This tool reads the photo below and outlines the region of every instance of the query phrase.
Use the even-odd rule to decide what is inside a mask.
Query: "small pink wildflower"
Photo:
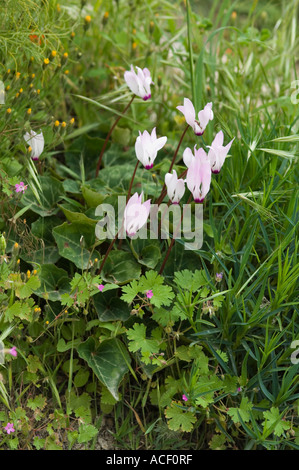
[[[18,194],[18,192],[23,192],[27,189],[27,185],[24,185],[24,182],[21,181],[20,184],[15,184],[15,190]]]
[[[15,357],[17,357],[17,351],[15,346],[14,346],[8,351],[9,353],[10,354]]]
[[[182,396],[182,400],[187,402],[188,401],[188,397],[184,394]]]
[[[104,288],[104,286],[105,285],[102,284],[98,285],[98,288],[100,292],[102,292]]]
[[[7,434],[10,434],[11,432],[15,432],[14,426],[13,423],[7,423],[6,427],[4,429],[6,430]]]
[[[151,298],[153,297],[153,293],[152,290],[148,290],[146,293],[146,297],[150,299]]]
[[[216,273],[215,277],[216,281],[217,282],[221,282],[221,281],[223,277],[223,272],[219,272],[221,273]]]

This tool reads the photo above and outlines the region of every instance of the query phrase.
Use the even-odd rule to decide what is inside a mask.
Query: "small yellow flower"
[[[56,126],[54,127],[59,127],[60,123],[59,120],[56,120],[54,124]]]
[[[70,119],[70,124],[73,125],[75,121],[75,119],[73,118]]]
[[[34,85],[31,83],[29,86],[29,88],[33,88]]]
[[[31,61],[32,63],[34,61],[34,57],[32,55],[30,59]]]
[[[17,262],[17,264],[20,264],[20,259],[18,259]]]
[[[71,32],[71,38],[74,38],[75,36],[75,32]]]
[[[31,75],[32,80],[33,79],[35,78],[35,74],[33,72]]]
[[[69,70],[65,70],[64,73],[66,75],[70,74],[69,73]]]
[[[56,57],[57,53],[57,51],[53,50],[51,53],[52,58],[53,57]]]
[[[40,94],[40,89],[37,89],[37,94]]]
[[[132,44],[132,48],[134,51],[137,47],[137,43],[134,41]]]
[[[8,75],[11,71],[11,69],[7,69],[7,70]]]
[[[14,247],[16,250],[19,246],[20,245],[16,242],[14,245]]]
[[[134,28],[132,32],[135,36],[136,33],[136,29]]]
[[[91,21],[91,16],[90,15],[86,15],[85,17],[85,21],[86,23],[90,23]]]
[[[63,121],[61,124],[62,128],[65,128],[66,126],[66,122]]]
[[[47,65],[48,65],[50,61],[49,62],[49,58],[45,58],[44,60],[44,64]]]
[[[7,85],[6,90],[7,92],[10,88],[10,85]]]
[[[23,93],[23,88],[20,88],[19,93]]]
[[[48,319],[45,323],[46,323],[47,326],[49,323]]]
[[[37,269],[33,270],[33,274],[36,275],[37,274],[37,270],[35,270]]]
[[[16,72],[16,79],[20,79],[19,78],[21,74],[20,72]]]
[[[30,270],[28,270],[27,273],[26,273],[28,278],[30,278],[31,274]]]
[[[98,258],[95,258],[94,262],[98,262]]]
[[[107,18],[109,17],[109,13],[107,10],[104,14],[104,18],[108,19]]]
[[[15,97],[18,98],[20,94],[21,93],[16,93]]]
[[[234,21],[237,17],[237,12],[235,11],[233,11],[231,15],[231,17]]]
[[[32,147],[30,146],[29,145],[28,149],[27,149],[29,153],[32,151]]]
[[[57,4],[57,11],[60,12],[61,12],[61,8],[59,4]]]
[[[27,115],[28,113],[30,115],[32,111],[30,107],[27,111]]]
[[[65,310],[66,315],[68,312],[68,310]]]
[[[8,108],[6,112],[9,114],[10,114],[12,110],[10,109],[12,108]]]
[[[63,55],[63,58],[66,59],[68,58],[68,54],[66,51]]]

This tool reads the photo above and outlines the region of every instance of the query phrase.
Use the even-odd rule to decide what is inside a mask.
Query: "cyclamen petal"
[[[154,166],[154,161],[157,155],[157,152],[166,144],[167,140],[166,136],[158,138],[156,136],[156,128],[154,128],[150,134],[145,130],[142,134],[139,130],[139,135],[136,140],[135,145],[135,149],[136,155],[138,159],[143,165],[146,169],[150,169]]]
[[[195,134],[199,136],[203,134],[206,127],[209,121],[213,119],[212,103],[207,103],[203,110],[199,111],[197,120],[196,117],[195,109],[192,103],[188,98],[184,98],[184,106],[178,106],[177,109],[184,114],[186,122],[192,127]]]
[[[188,169],[186,179],[188,189],[192,192],[195,203],[196,202],[202,203],[204,199],[208,192],[210,188],[211,180],[211,169],[209,160],[204,150],[203,149],[195,150],[195,156]]]
[[[142,69],[136,66],[137,71],[137,75],[132,65],[131,66],[131,70],[124,73],[124,78],[131,91],[136,95],[140,97],[145,101],[151,97],[150,85],[153,84],[149,70],[146,68]]]
[[[216,135],[211,145],[209,150],[208,157],[210,161],[211,169],[212,173],[219,173],[224,163],[226,157],[230,149],[234,139],[233,139],[225,146],[223,146],[224,137],[222,131],[219,131]]]
[[[150,211],[151,200],[148,200],[143,203],[141,202],[142,200],[143,193],[139,196],[137,192],[129,199],[124,212],[124,226],[128,235],[133,237],[141,227],[142,227],[146,224]]]
[[[167,173],[165,176],[165,183],[167,187],[167,194],[170,200],[173,204],[178,204],[185,192],[185,183],[183,179],[178,179],[177,174],[175,170],[173,170],[173,174]]]
[[[35,132],[31,130],[28,134],[28,132],[25,133],[24,138],[26,142],[31,148],[31,156],[32,160],[38,160],[44,148],[44,140],[43,133],[38,134]]]

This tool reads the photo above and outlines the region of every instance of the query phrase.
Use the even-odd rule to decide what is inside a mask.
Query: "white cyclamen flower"
[[[231,147],[232,143],[234,139],[232,139],[225,147],[223,145],[224,136],[222,130],[216,134],[216,135],[211,145],[208,153],[208,157],[210,162],[212,173],[216,174],[220,172],[226,157]]]
[[[28,134],[28,131],[24,136],[24,138],[26,142],[31,148],[31,158],[34,160],[38,160],[44,148],[44,140],[43,133],[38,134],[35,132],[31,130]]]
[[[136,234],[139,229],[143,227],[146,223],[150,212],[150,207],[151,201],[150,199],[142,203],[143,192],[139,197],[137,191],[129,200],[125,208],[124,215],[124,226],[128,235],[132,237]]]
[[[131,70],[124,73],[124,78],[131,91],[136,95],[140,97],[145,101],[151,98],[150,84],[153,84],[150,72],[147,68],[142,69],[136,66],[137,71],[137,75],[132,65],[131,66]]]
[[[142,134],[139,130],[139,135],[136,140],[135,147],[136,156],[146,169],[150,169],[153,167],[154,161],[157,155],[157,152],[166,144],[167,138],[166,136],[157,138],[156,133],[156,128],[154,128],[150,134],[145,130]]]
[[[173,174],[169,173],[168,172],[165,176],[165,183],[167,187],[167,194],[170,200],[173,204],[178,204],[185,192],[185,183],[183,179],[178,179],[177,174],[175,170],[173,170]]]
[[[185,117],[186,122],[192,127],[195,134],[199,136],[203,134],[206,127],[209,121],[213,119],[212,103],[210,102],[205,106],[203,110],[199,111],[197,120],[196,117],[195,109],[192,103],[188,98],[184,98],[184,106],[178,106],[177,109],[183,113]]]

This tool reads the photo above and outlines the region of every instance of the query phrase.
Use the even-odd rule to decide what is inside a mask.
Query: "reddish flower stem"
[[[127,197],[127,198],[126,202],[128,203],[129,198],[130,200],[131,192],[134,180],[137,170],[139,164],[139,160],[138,159],[132,176],[128,192]]]
[[[112,126],[108,133],[102,148],[101,151],[98,161],[96,169],[96,177],[97,177],[101,166],[103,155],[104,153],[110,137],[114,129],[120,120],[129,108],[135,97],[135,95],[134,94],[132,98],[130,101],[123,111],[121,115],[119,116],[118,117]]]
[[[110,252],[117,239],[118,235],[119,232],[118,231],[114,238],[110,244],[102,262],[100,266],[97,274],[100,275],[101,272],[107,259]]]

